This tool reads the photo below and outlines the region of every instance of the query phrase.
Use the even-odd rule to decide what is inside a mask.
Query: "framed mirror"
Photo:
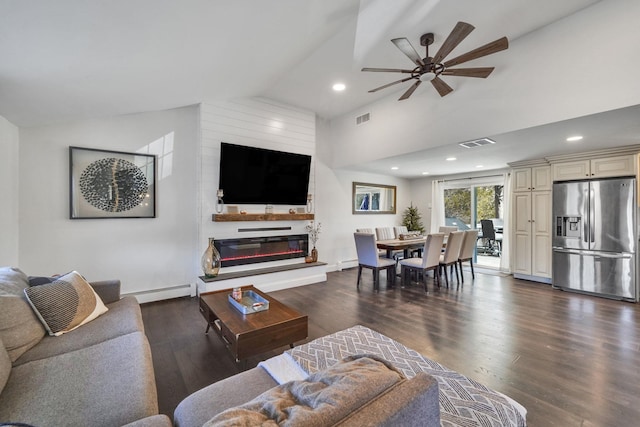
[[[352,214],[396,214],[396,186],[379,184],[353,182],[352,193]]]

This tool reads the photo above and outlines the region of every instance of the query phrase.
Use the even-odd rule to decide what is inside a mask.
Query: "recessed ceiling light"
[[[449,157],[444,160],[449,161],[454,161],[458,159],[455,157]]]
[[[332,87],[334,91],[342,91],[346,89],[346,85],[342,83],[335,83]]]
[[[482,168],[485,166],[481,165],[476,165],[476,168]]]
[[[569,142],[573,142],[578,141],[583,139],[583,136],[575,135],[577,136],[572,136],[567,138],[566,141]]]
[[[427,172],[422,172],[422,175],[428,175],[431,173]]]
[[[392,170],[397,170],[400,168],[396,166],[392,166],[391,169]]]

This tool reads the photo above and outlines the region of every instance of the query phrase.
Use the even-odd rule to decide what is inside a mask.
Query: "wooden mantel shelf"
[[[287,213],[259,214],[246,213],[248,214],[212,214],[212,221],[217,222],[251,221],[287,221],[314,220],[314,214],[307,213],[301,214],[298,213],[292,214]]]

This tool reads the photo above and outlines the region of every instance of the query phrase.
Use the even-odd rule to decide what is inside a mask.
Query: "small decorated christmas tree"
[[[404,211],[402,224],[407,227],[408,231],[416,231],[421,233],[424,232],[424,227],[421,221],[421,216],[418,211],[418,208],[413,206],[412,204]]]

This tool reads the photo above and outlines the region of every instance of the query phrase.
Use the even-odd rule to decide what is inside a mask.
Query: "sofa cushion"
[[[233,425],[262,425],[269,423],[285,424],[292,426],[319,427],[336,424],[347,417],[356,410],[400,383],[406,381],[405,377],[388,362],[370,357],[358,355],[354,356],[310,376],[305,380],[287,382],[269,390],[247,403],[238,407],[229,409],[219,414],[206,423],[206,427]]]
[[[0,420],[10,420],[40,426],[120,426],[158,413],[156,388],[149,345],[144,333],[134,332],[86,348],[14,367],[4,390],[0,395]]]
[[[22,354],[37,344],[45,336],[45,330],[28,303],[23,291],[28,285],[26,274],[16,268],[2,267],[0,271],[0,337],[12,362],[19,358]]]
[[[217,382],[201,389],[193,393],[179,403],[174,412],[174,422],[176,427],[200,427],[215,415],[227,409],[246,403],[260,394],[278,385],[268,373],[260,367],[256,367]]]
[[[90,285],[79,273],[74,271],[56,279],[52,283],[26,288],[24,291],[31,305],[42,322],[49,334],[57,336],[73,330],[78,327],[96,318],[107,311],[106,307]]]
[[[108,305],[109,313],[98,318],[70,332],[60,336],[45,336],[38,345],[26,352],[14,362],[14,366],[36,360],[43,359],[84,348],[120,336],[135,332],[143,332],[144,330],[140,307],[135,297],[127,296],[114,303]]]
[[[11,372],[12,364],[9,356],[0,337],[0,394],[2,392]]]

